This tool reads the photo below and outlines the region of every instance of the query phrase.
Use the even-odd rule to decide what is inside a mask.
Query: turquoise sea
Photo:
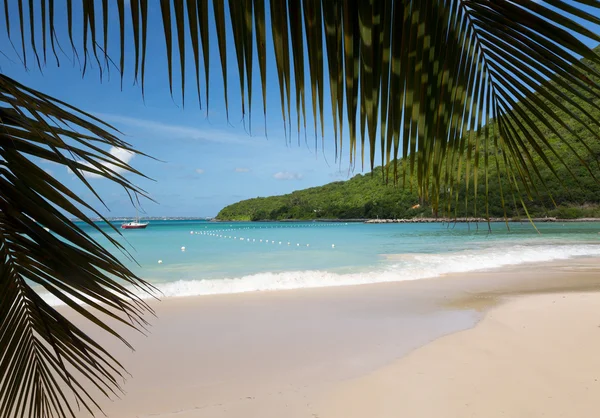
[[[302,222],[238,223],[180,220],[151,221],[146,230],[123,230],[121,236],[103,224],[103,229],[119,240],[136,260],[137,264],[115,250],[116,254],[137,274],[153,284],[167,297],[333,286],[424,279],[454,272],[464,272],[518,264],[588,256],[600,256],[600,223],[538,223],[539,234],[529,223],[511,223],[509,230],[504,223],[494,223],[490,234],[487,224],[383,224]],[[80,224],[85,231],[102,242],[101,234],[86,225]]]

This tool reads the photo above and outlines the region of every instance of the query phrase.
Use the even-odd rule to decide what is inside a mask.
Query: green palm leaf
[[[0,296],[0,416],[76,416],[59,385],[64,382],[80,405],[91,412],[98,406],[88,393],[82,379],[89,380],[101,392],[110,396],[120,394],[118,378],[124,372],[118,361],[42,299],[33,288],[43,288],[92,323],[125,342],[105,321],[110,318],[140,330],[147,326],[142,314],[151,310],[135,291],[152,292],[151,286],[133,275],[117,258],[93,240],[68,218],[77,217],[103,233],[110,242],[125,251],[118,242],[105,233],[81,211],[85,208],[101,216],[87,203],[33,162],[42,159],[67,166],[93,191],[86,178],[87,174],[101,175],[123,186],[134,200],[144,193],[123,176],[122,170],[140,174],[104,150],[102,146],[112,146],[136,152],[106,129],[111,129],[91,116],[50,97],[30,89],[9,78],[0,76],[0,239]]]

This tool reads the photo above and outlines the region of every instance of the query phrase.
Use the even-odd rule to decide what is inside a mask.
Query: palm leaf
[[[85,176],[89,173],[101,175],[123,186],[134,199],[145,193],[128,181],[122,171],[140,174],[104,150],[104,146],[113,146],[134,152],[129,145],[109,132],[110,128],[89,115],[50,97],[30,89],[7,77],[0,75],[0,213],[0,251],[3,262],[0,266],[0,377],[0,416],[76,416],[68,399],[75,399],[80,406],[91,412],[100,407],[89,395],[86,380],[108,397],[120,394],[119,377],[123,377],[123,368],[116,359],[58,312],[38,295],[33,286],[43,288],[93,324],[125,342],[106,322],[109,318],[143,331],[146,325],[143,314],[151,310],[136,292],[152,292],[152,287],[135,276],[115,257],[68,218],[77,217],[99,231],[114,245],[126,253],[119,243],[90,220],[81,207],[102,216],[91,206],[33,162],[40,159],[65,165],[92,189]],[[71,396],[60,388],[63,384],[72,391]]]

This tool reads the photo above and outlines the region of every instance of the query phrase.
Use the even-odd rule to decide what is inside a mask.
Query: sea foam
[[[342,286],[415,280],[438,277],[447,274],[493,269],[505,266],[552,261],[577,257],[600,257],[600,245],[590,244],[580,245],[502,245],[492,248],[433,254],[412,254],[388,255],[386,261],[368,271],[349,273],[339,273],[322,270],[316,270],[269,272],[247,275],[235,278],[194,280],[183,280],[156,284],[163,297],[178,297],[297,289]],[[53,305],[62,304],[59,300],[46,293],[43,298]],[[140,294],[141,298],[149,295]]]
[[[180,281],[162,284],[157,286],[166,297],[188,296],[296,289],[354,285],[414,280],[438,277],[445,274],[493,269],[505,266],[589,256],[600,256],[600,245],[554,245],[550,246],[514,246],[510,248],[500,248],[440,254],[405,254],[400,261],[394,260],[372,271],[342,274],[320,270],[291,271],[278,273],[268,272],[227,279]]]

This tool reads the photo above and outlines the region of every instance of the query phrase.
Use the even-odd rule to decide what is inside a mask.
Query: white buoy
[[[190,234],[194,234],[194,231],[190,231]]]
[[[281,243],[283,242],[279,242],[279,245],[283,244]]]
[[[260,238],[259,242],[263,242],[262,238],[261,240]]]
[[[162,264],[164,262],[162,260],[158,260],[158,264]]]
[[[297,242],[297,246],[300,246],[299,242],[298,244]]]
[[[309,244],[306,244],[307,247],[309,247]]]
[[[287,245],[290,245],[290,242],[288,242]]]
[[[335,244],[332,244],[332,248],[335,248]]]
[[[274,242],[276,241],[271,241],[272,244],[276,243]]]
[[[183,247],[182,245],[181,250],[183,253],[186,249],[186,247],[184,246]]]

